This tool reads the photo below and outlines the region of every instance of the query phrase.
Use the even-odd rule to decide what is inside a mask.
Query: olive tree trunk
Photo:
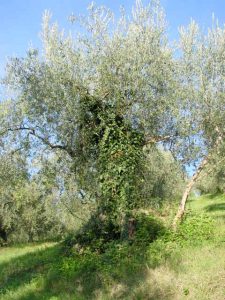
[[[173,222],[173,228],[176,229],[177,225],[182,219],[183,216],[185,212],[185,206],[191,191],[194,185],[198,179],[201,173],[204,168],[208,163],[210,159],[215,151],[218,151],[218,147],[222,141],[222,135],[218,128],[216,127],[215,131],[220,134],[219,135],[218,138],[217,138],[213,148],[212,148],[210,153],[204,158],[189,182],[186,187],[183,194],[182,198],[180,202],[178,210]]]
[[[199,176],[207,163],[208,163],[209,159],[209,156],[205,157],[195,173],[187,185],[184,192],[181,200],[179,206],[178,210],[173,222],[173,228],[176,229],[177,224],[182,218],[184,214],[185,210],[186,203],[191,192],[192,188],[199,177]]]

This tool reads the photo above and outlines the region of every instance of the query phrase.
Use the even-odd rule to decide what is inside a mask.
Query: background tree
[[[210,28],[207,34],[202,33],[197,24],[193,21],[187,29],[181,27],[180,34],[180,49],[182,54],[179,61],[179,66],[181,70],[180,74],[186,74],[180,78],[181,80],[181,88],[183,91],[183,102],[187,104],[184,107],[184,118],[186,118],[192,131],[188,138],[192,142],[188,144],[188,152],[191,153],[189,161],[197,164],[196,169],[185,190],[175,219],[174,224],[181,218],[184,212],[187,199],[192,188],[207,165],[212,162],[213,158],[217,157],[221,150],[224,146],[224,135],[225,129],[223,120],[225,116],[224,72],[225,38],[224,29],[220,28],[218,24],[214,24],[211,30]]]
[[[7,242],[9,232],[14,225],[14,218],[16,213],[13,199],[13,195],[16,190],[27,180],[28,176],[25,161],[21,156],[4,153],[1,155],[0,166],[0,242]]]
[[[44,240],[62,236],[65,231],[65,226],[60,219],[61,213],[54,192],[53,194],[54,186],[53,184],[49,179],[48,182],[44,182],[44,177],[40,172],[35,175],[30,174],[29,169],[34,171],[33,167],[29,165],[23,155],[19,151],[15,153],[2,153],[0,163],[0,243],[22,242]]]

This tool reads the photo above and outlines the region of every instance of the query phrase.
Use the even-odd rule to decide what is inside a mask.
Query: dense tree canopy
[[[122,227],[130,211],[151,202],[151,199],[166,199],[177,198],[187,176],[184,168],[189,164],[196,167],[196,172],[185,192],[178,217],[182,215],[189,192],[204,167],[215,153],[222,155],[224,131],[224,79],[225,31],[216,24],[205,36],[193,21],[188,28],[180,28],[180,38],[175,46],[168,41],[164,13],[158,2],[154,0],[146,7],[138,0],[129,17],[123,9],[120,18],[116,20],[111,11],[104,7],[89,6],[87,16],[70,17],[72,25],[77,22],[83,27],[79,34],[60,31],[56,23],[52,24],[50,15],[47,11],[43,16],[42,32],[43,50],[29,49],[25,58],[12,58],[7,65],[7,74],[4,81],[12,96],[6,101],[1,102],[1,144],[3,153],[8,146],[15,152],[18,148],[30,158],[40,155],[47,156],[47,164],[55,164],[54,177],[49,176],[49,168],[42,169],[48,172],[47,177],[40,172],[46,180],[51,182],[49,192],[56,191],[61,207],[66,207],[70,215],[76,215],[76,210],[86,202],[87,206],[86,220],[97,209],[98,218]],[[23,198],[30,193],[26,189],[36,189],[36,184],[31,179],[29,188],[25,188]],[[174,192],[177,183],[181,187]]]

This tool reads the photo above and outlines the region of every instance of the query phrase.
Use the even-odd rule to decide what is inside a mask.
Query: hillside
[[[149,245],[128,245],[116,244],[109,246],[104,254],[92,253],[85,248],[84,253],[69,255],[61,244],[54,243],[36,244],[29,246],[8,247],[0,249],[0,277],[1,299],[15,299],[19,300],[32,299],[134,299],[225,299],[225,254],[224,250],[225,236],[225,195],[206,195],[189,201],[189,209],[196,213],[194,219],[192,214],[185,220],[186,224],[176,237],[160,237]],[[189,221],[197,218],[198,222]]]

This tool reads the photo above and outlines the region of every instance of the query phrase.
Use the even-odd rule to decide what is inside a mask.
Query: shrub
[[[143,213],[140,213],[136,218],[136,224],[135,241],[139,243],[150,243],[157,239],[160,236],[164,235],[166,231],[166,229],[162,222],[158,219],[154,217],[151,215],[147,215]]]
[[[213,237],[214,227],[214,221],[207,215],[203,213],[199,214],[194,213],[192,212],[188,212],[184,220],[179,227],[177,232],[174,235],[175,240],[181,244],[181,245],[187,243],[191,243],[192,245],[201,243],[205,240],[209,240]]]
[[[155,241],[148,246],[147,255],[148,263],[151,267],[155,267],[169,259],[173,266],[179,265],[180,257],[180,248],[190,245],[191,247],[199,245],[205,241],[213,238],[214,226],[214,221],[210,217],[203,213],[201,214],[195,214],[192,212],[188,212],[185,218],[178,228],[176,232],[170,230],[166,230],[162,231],[162,235],[158,237]]]

